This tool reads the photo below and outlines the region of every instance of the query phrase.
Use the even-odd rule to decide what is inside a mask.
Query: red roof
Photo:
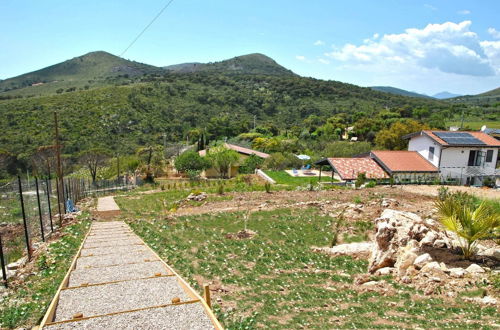
[[[496,147],[500,147],[500,141],[493,137],[483,132],[471,131],[457,131],[457,133],[468,133],[486,144],[486,146],[492,147],[492,146]],[[459,145],[451,145],[447,143],[432,132],[443,132],[450,133],[450,131],[440,131],[424,130],[419,133],[424,134],[428,136],[434,140],[438,143],[443,146],[461,146]],[[419,132],[411,134],[414,136]]]
[[[268,158],[269,154],[262,152],[246,148],[226,143],[225,142],[224,146],[229,149],[233,150],[239,153],[247,155],[251,155],[253,154],[259,157],[264,158]],[[200,156],[205,156],[206,154],[206,150],[200,150],[199,153]]]
[[[366,177],[370,179],[383,179],[389,177],[385,171],[371,158],[328,158],[328,161],[330,164],[340,176],[342,180],[355,180],[360,173],[365,173]]]
[[[380,165],[386,170],[390,173],[397,172],[438,172],[438,169],[416,151],[372,151],[371,154]]]

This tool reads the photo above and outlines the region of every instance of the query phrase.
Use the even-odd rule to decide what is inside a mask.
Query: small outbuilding
[[[321,179],[322,166],[330,166],[332,169],[332,182],[334,178],[341,181],[355,181],[360,173],[364,173],[367,179],[373,179],[377,180],[390,178],[389,176],[379,164],[370,158],[326,158],[314,163],[320,166],[320,181]]]
[[[378,163],[386,172],[398,182],[429,181],[439,178],[439,169],[435,166],[416,151],[370,151],[370,157]]]

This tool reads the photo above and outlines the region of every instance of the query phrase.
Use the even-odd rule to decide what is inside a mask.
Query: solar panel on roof
[[[462,132],[433,132],[433,134],[437,136],[443,140],[447,143],[451,145],[485,145],[485,143],[468,133]]]

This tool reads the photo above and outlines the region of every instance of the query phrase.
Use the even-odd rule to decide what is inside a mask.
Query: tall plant
[[[437,201],[436,204],[440,217],[441,224],[447,229],[456,233],[459,237],[461,248],[466,259],[470,259],[474,252],[478,240],[489,236],[500,227],[500,214],[488,204],[484,200],[480,205],[476,207],[471,203],[463,203],[462,199],[451,196],[442,201]]]

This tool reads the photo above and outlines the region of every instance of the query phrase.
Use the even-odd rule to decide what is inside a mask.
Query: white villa
[[[491,136],[482,132],[444,131],[437,131],[425,130],[404,136],[409,140],[408,150],[417,152],[439,169],[440,175],[443,180],[447,180],[452,179],[456,180],[461,184],[482,186],[486,178],[496,179],[498,184],[500,179],[499,158],[500,141]]]

